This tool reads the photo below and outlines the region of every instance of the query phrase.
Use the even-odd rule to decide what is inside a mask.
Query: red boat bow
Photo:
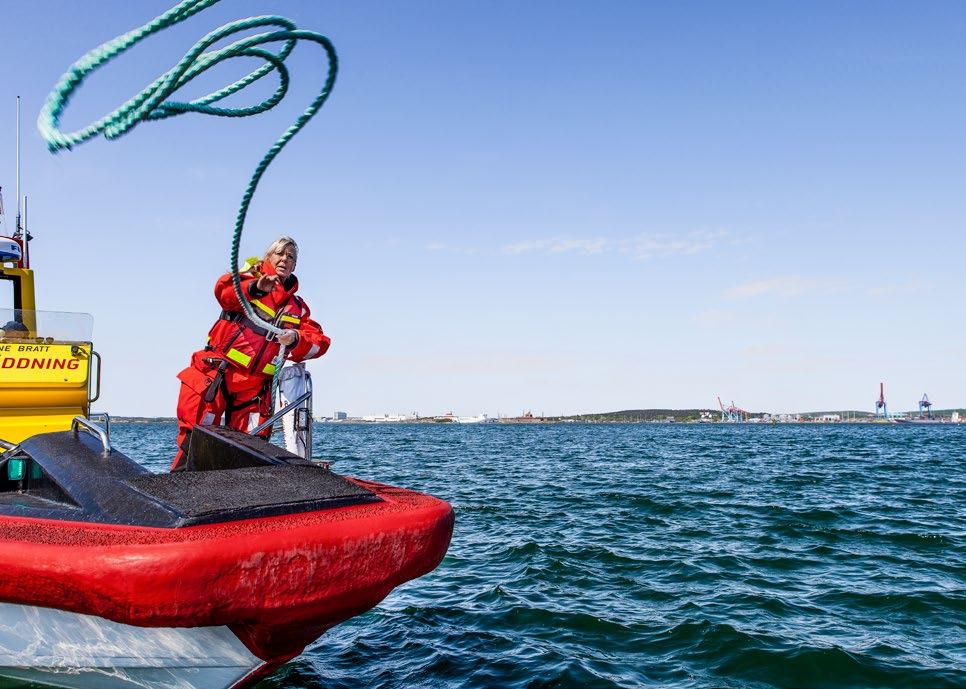
[[[0,559],[4,564],[4,576],[0,581],[0,600],[100,616],[121,623],[147,627],[190,627],[228,625],[253,653],[273,667],[299,654],[305,646],[332,626],[377,605],[395,586],[433,570],[441,561],[450,543],[454,522],[452,507],[444,501],[408,490],[353,480],[378,495],[381,501],[301,513],[172,529],[0,516]]]

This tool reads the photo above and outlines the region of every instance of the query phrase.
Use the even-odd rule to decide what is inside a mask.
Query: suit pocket
[[[193,367],[187,367],[176,376],[183,383],[200,395],[204,395],[207,390],[209,385],[213,378],[213,374],[207,374]]]

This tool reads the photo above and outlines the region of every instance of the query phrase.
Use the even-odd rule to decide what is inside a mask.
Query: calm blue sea
[[[447,425],[318,425],[315,456],[332,459],[337,472],[425,491],[451,501],[457,512],[456,530],[448,556],[434,573],[397,589],[380,607],[329,632],[303,656],[260,685],[260,689],[302,688],[695,687],[755,689],[769,687],[966,687],[966,425],[937,427],[650,425],[455,426]],[[174,424],[117,425],[112,433],[117,447],[155,469],[167,469],[175,434]]]

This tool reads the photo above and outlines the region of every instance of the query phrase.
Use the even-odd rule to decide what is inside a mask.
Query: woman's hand
[[[293,330],[287,330],[279,335],[278,339],[280,343],[286,346],[289,346],[293,344],[297,341],[297,332]]]
[[[256,281],[256,289],[268,293],[272,291],[279,280],[278,275],[263,275]]]

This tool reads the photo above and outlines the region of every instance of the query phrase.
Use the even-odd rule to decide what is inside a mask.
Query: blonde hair
[[[285,235],[282,235],[269,245],[265,253],[264,258],[266,260],[275,253],[283,251],[286,246],[291,246],[293,249],[297,260],[299,251],[298,246],[295,240],[289,236]]]

